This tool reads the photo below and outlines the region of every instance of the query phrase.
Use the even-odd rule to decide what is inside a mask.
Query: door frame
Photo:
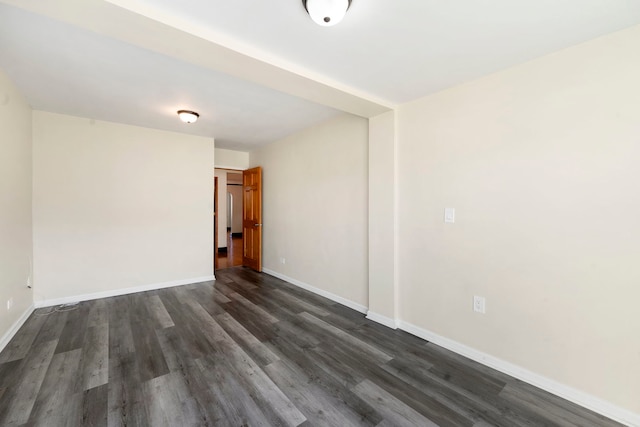
[[[214,205],[215,213],[215,220],[214,229],[215,227],[214,237],[215,243],[214,248],[215,254],[214,271],[220,269],[218,257],[218,249],[219,227],[218,218],[220,214],[218,211],[219,209],[218,197],[222,195],[219,188],[218,179],[215,175],[216,171],[222,171],[243,174],[246,169],[227,167],[222,167],[214,166],[215,189],[215,193],[214,197],[215,201]],[[243,214],[244,210],[244,198],[242,193],[240,198],[241,204],[240,213]],[[243,231],[242,236],[241,248],[244,256],[244,241],[245,237]],[[226,198],[227,189],[225,187],[224,192]],[[241,183],[242,189],[244,194],[244,187]],[[227,236],[227,231],[225,228],[224,232]],[[237,265],[243,267],[244,263]],[[228,252],[226,256],[230,256]],[[226,216],[226,212],[223,214]],[[228,266],[223,268],[229,268]]]

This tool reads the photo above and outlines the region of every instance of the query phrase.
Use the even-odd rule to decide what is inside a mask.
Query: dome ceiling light
[[[181,110],[177,111],[177,115],[178,114],[180,119],[185,123],[194,123],[198,120],[199,116],[200,115],[196,112],[187,110]]]
[[[313,21],[322,26],[332,26],[338,24],[344,17],[351,3],[351,0],[301,0],[304,6]]]

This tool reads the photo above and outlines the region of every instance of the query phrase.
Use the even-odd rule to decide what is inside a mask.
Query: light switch
[[[455,221],[455,208],[445,208],[444,221],[446,223],[454,223]]]

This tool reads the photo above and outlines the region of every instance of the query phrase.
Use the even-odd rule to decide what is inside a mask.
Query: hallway
[[[243,241],[242,237],[233,237],[231,232],[229,230],[227,233],[227,252],[218,252],[218,269],[222,269],[242,265],[242,257]]]

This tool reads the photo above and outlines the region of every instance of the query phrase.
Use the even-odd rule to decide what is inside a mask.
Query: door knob
[[[257,223],[253,225],[257,227],[258,226],[262,226],[262,224],[260,224]]]

